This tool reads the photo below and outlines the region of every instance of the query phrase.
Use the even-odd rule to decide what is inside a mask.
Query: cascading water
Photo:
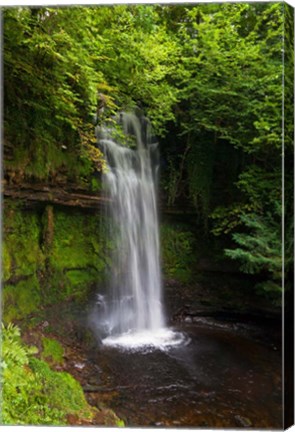
[[[160,253],[156,190],[159,165],[157,143],[153,142],[150,125],[146,118],[127,113],[121,113],[119,122],[122,126],[123,134],[118,133],[118,129],[99,127],[98,132],[99,145],[103,150],[107,164],[107,169],[102,181],[111,200],[107,210],[107,219],[110,225],[110,237],[116,240],[116,246],[112,258],[112,265],[110,279],[111,284],[107,298],[99,296],[98,303],[99,327],[103,329],[107,337],[102,342],[106,344],[125,345],[129,347],[141,345],[149,345],[166,346],[167,342],[172,345],[175,334],[166,328],[162,302],[162,289],[160,265]],[[133,148],[122,145],[120,141],[128,141],[133,144]],[[120,138],[115,139],[116,133]]]

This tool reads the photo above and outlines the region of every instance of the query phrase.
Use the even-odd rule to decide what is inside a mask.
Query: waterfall
[[[120,118],[123,134],[122,136],[117,129],[103,127],[99,131],[99,144],[103,151],[107,162],[107,169],[103,176],[103,184],[110,198],[110,203],[107,210],[107,217],[110,235],[115,242],[115,246],[112,258],[109,295],[104,299],[101,317],[109,335],[119,335],[147,331],[154,332],[165,327],[165,322],[162,304],[162,286],[160,264],[159,228],[157,206],[157,179],[159,166],[158,153],[158,145],[152,139],[150,124],[146,118],[127,113],[121,113]],[[129,141],[134,148],[128,147],[121,141]],[[121,139],[113,137],[119,135]]]

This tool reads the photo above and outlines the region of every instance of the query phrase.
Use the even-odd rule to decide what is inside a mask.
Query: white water
[[[152,142],[149,123],[145,118],[139,118],[132,114],[123,113],[120,120],[125,134],[132,138],[136,145],[134,149],[128,148],[113,138],[114,134],[112,129],[100,128],[99,133],[100,137],[99,144],[102,148],[107,162],[107,171],[103,176],[103,182],[111,200],[107,215],[110,226],[110,234],[112,239],[116,239],[116,245],[112,259],[110,296],[98,296],[100,326],[104,329],[107,336],[102,342],[106,344],[130,346],[151,345],[164,345],[173,339],[171,331],[165,328],[165,321],[162,303],[162,286],[160,266],[160,252],[156,189],[157,189],[158,153],[157,144]]]
[[[103,340],[104,345],[109,346],[113,346],[124,349],[131,350],[143,350],[147,352],[155,348],[159,349],[163,351],[172,347],[180,344],[185,345],[189,344],[191,339],[182,333],[174,331],[168,328],[160,328],[155,331],[146,330],[128,333],[124,333],[121,335],[115,337],[111,336],[108,337]]]

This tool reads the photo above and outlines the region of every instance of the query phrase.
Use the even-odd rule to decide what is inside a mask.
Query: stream
[[[112,408],[128,427],[148,426],[171,427],[246,427],[276,429],[282,427],[281,392],[281,354],[273,347],[262,343],[226,328],[217,328],[182,323],[174,330],[183,332],[184,338],[183,344],[163,349],[145,347],[136,350],[102,345],[93,353],[89,354],[92,363],[98,367],[97,383],[100,401]]]

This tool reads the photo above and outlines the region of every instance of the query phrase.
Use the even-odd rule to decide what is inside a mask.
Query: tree
[[[172,174],[165,188],[173,193],[173,199],[177,204],[177,196],[187,196],[189,201],[202,216],[204,228],[223,237],[225,243],[230,241],[230,235],[240,247],[226,251],[226,255],[234,259],[240,258],[243,270],[251,268],[254,273],[273,280],[275,287],[279,287],[279,264],[274,272],[272,262],[280,263],[282,250],[279,246],[281,225],[280,218],[274,215],[273,203],[281,203],[282,155],[282,44],[284,8],[280,3],[264,4],[242,3],[234,4],[186,6],[177,16],[178,38],[182,47],[176,83],[180,102],[177,107],[176,124],[173,131],[173,146],[167,149],[168,162],[174,169],[169,168],[168,173]],[[261,266],[257,263],[253,249],[253,240],[257,235],[264,251],[260,250]],[[272,241],[272,257],[268,261],[263,258]],[[182,170],[175,169],[176,165],[183,166]],[[176,12],[171,10],[171,19]],[[166,20],[169,15],[170,11],[166,11]],[[276,232],[274,239],[269,235]]]
[[[184,202],[195,208],[198,216],[196,224],[223,237],[225,242],[230,242],[232,234],[242,234],[250,228],[247,224],[254,217],[259,225],[269,226],[268,214],[273,211],[273,202],[281,201],[282,155],[281,148],[282,126],[282,42],[285,6],[281,3],[226,3],[220,4],[169,5],[129,5],[61,8],[11,8],[4,11],[4,74],[5,102],[4,106],[5,166],[8,177],[44,180],[55,182],[62,176],[63,180],[90,187],[93,172],[103,170],[103,156],[95,145],[94,127],[90,122],[95,113],[111,121],[118,111],[138,106],[149,116],[156,133],[160,137],[163,186],[169,206]],[[290,61],[286,63],[288,86],[292,81],[292,50],[288,49],[285,55]],[[287,124],[285,152],[292,151],[291,125]],[[293,102],[286,98],[285,103],[289,110]],[[103,110],[96,106],[103,100]],[[266,235],[266,231],[259,229],[260,235]]]

